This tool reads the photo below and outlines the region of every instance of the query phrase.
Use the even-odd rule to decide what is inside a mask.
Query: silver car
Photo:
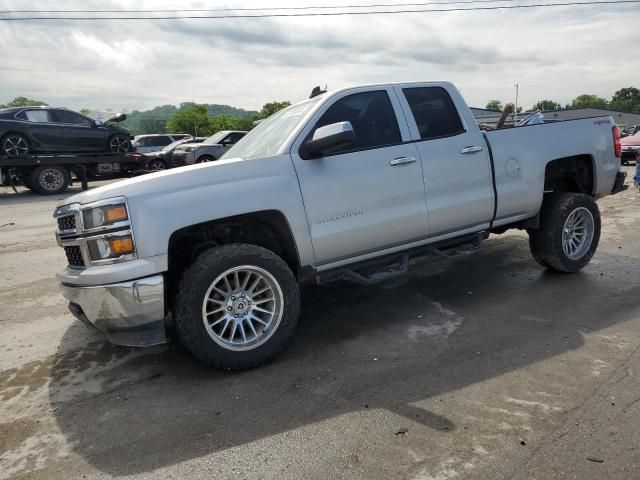
[[[191,164],[209,161],[213,161],[218,159],[248,133],[245,131],[220,131],[200,143],[185,143],[177,147],[174,151],[172,158],[176,163],[183,164]]]

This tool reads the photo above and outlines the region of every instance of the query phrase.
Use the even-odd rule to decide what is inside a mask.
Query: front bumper
[[[148,346],[166,343],[164,289],[163,275],[155,275],[136,280],[95,286],[79,286],[62,283],[61,287],[63,295],[69,302],[69,310],[80,320],[95,327],[106,334],[109,341],[115,344],[127,346]]]

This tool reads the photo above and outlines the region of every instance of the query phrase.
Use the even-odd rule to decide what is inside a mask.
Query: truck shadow
[[[144,472],[250,442],[366,408],[383,408],[446,433],[459,427],[448,419],[411,404],[428,397],[442,394],[513,371],[582,346],[583,335],[633,318],[638,312],[636,299],[640,290],[640,261],[601,253],[583,273],[568,276],[544,272],[531,260],[524,237],[506,237],[488,241],[489,247],[483,253],[463,261],[451,263],[424,261],[414,267],[406,278],[371,287],[340,283],[304,290],[301,323],[292,347],[271,364],[251,371],[230,374],[206,368],[174,346],[141,352],[95,343],[77,349],[78,341],[63,339],[51,371],[49,393],[59,427],[74,451],[102,472],[115,476]],[[624,264],[630,272],[622,285],[620,265]]]

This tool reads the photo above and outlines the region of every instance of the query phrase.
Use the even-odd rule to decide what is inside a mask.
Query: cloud
[[[80,31],[72,31],[71,37],[80,54],[84,56],[87,60],[91,58],[93,63],[95,62],[115,70],[134,71],[142,70],[153,63],[155,55],[145,46],[137,40],[129,39],[122,41],[116,41],[111,44],[106,42],[91,34]]]
[[[516,80],[520,85],[520,102],[528,105],[543,97],[565,102],[585,91],[608,97],[618,88],[636,84],[640,61],[629,49],[636,39],[640,12],[630,7],[599,6],[504,11],[283,19],[241,19],[211,20],[0,23],[0,48],[3,52],[3,73],[0,77],[0,103],[22,94],[72,108],[144,108],[189,100],[211,103],[227,103],[252,110],[271,100],[302,100],[316,84],[337,88],[350,84],[413,80],[452,80],[471,104],[482,105],[492,98],[512,100]],[[59,0],[56,9],[165,8],[219,8],[204,2],[160,0]],[[12,0],[6,9],[45,8],[40,1]],[[316,4],[312,1],[270,0],[271,7]],[[252,7],[251,3],[238,1],[237,6]]]

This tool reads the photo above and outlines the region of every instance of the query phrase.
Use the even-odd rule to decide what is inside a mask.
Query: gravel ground
[[[64,266],[64,256],[54,239],[53,208],[58,199],[0,189],[0,459],[0,479],[140,478],[349,479],[632,479],[640,472],[640,295],[640,193],[632,189],[599,202],[603,217],[603,233],[598,253],[583,272],[569,276],[545,272],[530,257],[526,236],[518,232],[490,237],[483,252],[456,262],[424,260],[415,263],[407,276],[370,287],[340,283],[304,290],[301,324],[291,348],[268,366],[235,375],[207,369],[174,345],[149,349],[129,349],[106,344],[101,335],[71,318],[52,276]]]

